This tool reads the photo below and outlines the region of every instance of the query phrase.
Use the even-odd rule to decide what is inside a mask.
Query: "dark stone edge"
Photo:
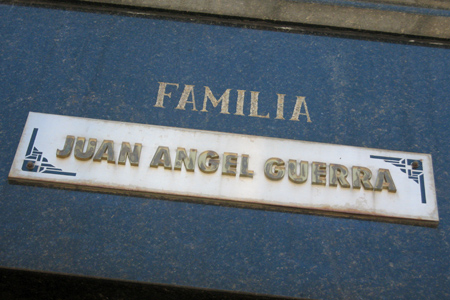
[[[204,13],[186,12],[177,11],[144,7],[138,7],[105,3],[90,2],[74,0],[0,0],[0,4],[19,6],[26,6],[76,11],[92,13],[97,13],[128,16],[133,17],[159,19],[213,25],[237,27],[258,30],[265,30],[297,34],[304,34],[322,36],[346,38],[382,42],[439,48],[450,48],[450,38],[442,38],[428,37],[404,34],[399,34],[344,28],[328,26],[306,24],[247,18],[208,14]]]
[[[225,16],[294,23],[373,31],[398,34],[403,34],[439,38],[450,38],[450,18],[449,11],[445,9],[414,10],[412,6],[401,6],[389,5],[374,1],[338,1],[334,2],[326,1],[256,0],[229,0],[225,1],[217,0],[183,0],[179,1],[165,0],[81,0],[81,1],[153,8],[196,13],[202,13]]]
[[[7,300],[13,300],[17,299],[26,300],[31,299],[35,300],[64,299],[68,300],[89,299],[105,299],[116,300],[123,299],[132,300],[151,299],[176,300],[180,299],[187,300],[207,300],[211,299],[220,300],[271,300],[278,299],[282,300],[297,299],[299,300],[307,298],[297,298],[247,293],[240,292],[209,289],[153,283],[145,283],[133,281],[107,279],[40,271],[0,267],[0,299]]]

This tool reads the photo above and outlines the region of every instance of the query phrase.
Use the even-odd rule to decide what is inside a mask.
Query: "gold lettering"
[[[175,109],[185,110],[185,107],[187,103],[192,103],[193,107],[192,111],[197,111],[195,105],[194,86],[195,85],[185,85],[185,87],[179,101],[178,105]],[[188,101],[190,94],[192,97],[192,101]]]
[[[208,150],[201,153],[198,158],[198,163],[199,169],[203,172],[208,173],[212,173],[216,172],[219,166],[220,160],[219,161],[219,156],[216,152]]]
[[[207,112],[206,107],[208,99],[209,99],[215,109],[219,103],[220,102],[222,102],[221,109],[221,113],[224,114],[229,114],[228,110],[229,102],[229,96],[231,89],[227,89],[219,99],[220,100],[217,100],[211,91],[209,87],[205,86],[205,91],[203,107],[202,112]]]
[[[246,91],[244,90],[237,90],[238,93],[236,107],[236,111],[235,115],[240,115],[244,116],[243,109],[245,94]]]
[[[292,116],[290,120],[293,121],[299,121],[299,115],[305,115],[307,118],[307,122],[312,122],[309,114],[306,102],[305,97],[303,97],[297,96],[297,98],[296,102]],[[305,113],[301,113],[301,109],[303,105],[305,109]]]
[[[338,182],[343,188],[348,188],[350,187],[350,183],[348,182],[346,178],[348,175],[348,170],[345,166],[336,164],[330,164],[329,167],[329,185],[332,186],[337,186]]]
[[[150,164],[150,167],[157,168],[160,166],[164,166],[165,169],[172,169],[171,159],[169,149],[168,147],[159,146],[156,151],[152,160]]]
[[[246,177],[253,178],[254,172],[255,171],[249,170],[248,171],[249,159],[249,155],[245,154],[243,154],[241,160],[240,177]]]
[[[174,170],[181,170],[183,162],[185,167],[186,171],[190,172],[194,172],[195,164],[196,160],[197,150],[195,149],[190,149],[189,158],[188,156],[185,149],[180,147],[178,147],[176,151],[176,157],[174,165]]]
[[[375,184],[374,190],[377,191],[382,191],[382,189],[388,189],[389,193],[390,192],[396,193],[396,187],[393,180],[389,170],[387,169],[379,169]]]
[[[70,135],[67,135],[63,149],[64,150],[61,150],[57,149],[56,154],[57,157],[61,158],[65,158],[69,156],[71,154],[74,143],[75,137]]]
[[[86,151],[85,152],[83,151],[86,139],[83,137],[78,137],[75,146],[74,155],[76,159],[84,161],[91,159],[94,154],[96,148],[97,140],[95,139],[89,139],[89,140]]]
[[[355,189],[360,189],[361,187],[361,182],[362,184],[364,189],[367,190],[373,190],[373,187],[370,181],[372,177],[372,172],[367,168],[358,166],[354,166],[353,168],[352,166],[352,187]]]
[[[102,160],[107,160],[108,163],[115,163],[114,150],[114,142],[111,140],[104,140],[98,150],[93,159],[95,161],[99,162]]]
[[[317,185],[326,185],[326,163],[317,162],[313,162],[312,165],[312,184]]]
[[[279,119],[284,120],[283,114],[284,110],[284,100],[285,94],[276,94],[278,95],[277,104],[277,114],[275,119]]]
[[[167,93],[166,94],[166,89],[167,85],[171,85],[176,86],[176,89],[178,89],[179,85],[175,83],[171,83],[159,82],[159,87],[156,104],[155,103],[154,107],[159,107],[164,108],[163,104],[164,102],[164,97],[166,96],[169,98],[171,98],[171,92]]]
[[[127,157],[128,157],[131,166],[139,166],[140,155],[142,147],[142,144],[138,143],[135,144],[134,147],[133,151],[131,151],[131,147],[130,143],[126,142],[123,142],[121,148],[119,155],[118,162],[118,164],[123,165],[125,165]]]
[[[253,117],[268,118],[269,118],[269,112],[266,116],[258,115],[258,100],[259,92],[251,91],[251,103],[250,112],[249,116]]]
[[[223,156],[223,162],[222,171],[222,175],[228,175],[235,176],[236,174],[237,161],[238,155],[235,153],[231,153],[225,152]]]
[[[265,163],[264,167],[264,171],[265,175],[268,179],[276,181],[280,180],[284,177],[285,171],[285,167],[284,169],[285,164],[284,161],[279,158],[269,158]]]
[[[297,161],[295,160],[289,160],[288,163],[288,174],[289,180],[295,183],[302,183],[306,182],[308,175],[308,162],[306,161],[301,161],[300,164],[300,174],[297,174]]]

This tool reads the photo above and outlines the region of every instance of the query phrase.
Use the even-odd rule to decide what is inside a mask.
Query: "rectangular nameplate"
[[[29,184],[150,197],[219,204],[357,218],[420,225],[437,226],[439,220],[433,175],[431,155],[327,144],[207,131],[71,117],[30,112],[9,176],[9,181]]]

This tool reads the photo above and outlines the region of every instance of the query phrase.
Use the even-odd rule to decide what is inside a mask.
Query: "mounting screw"
[[[418,161],[414,161],[413,163],[412,161],[411,167],[412,165],[412,169],[417,169],[419,166],[419,162]]]
[[[33,170],[35,165],[33,162],[28,162],[26,166],[27,169],[29,170]]]

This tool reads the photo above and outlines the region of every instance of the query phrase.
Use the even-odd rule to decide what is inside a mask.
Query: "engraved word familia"
[[[181,95],[175,97],[175,93],[181,91],[180,83],[173,83],[159,82],[159,88],[156,103],[153,107],[166,108],[168,99],[177,98],[178,100],[175,109],[182,110],[190,109],[193,111],[198,111],[195,98],[194,85],[185,85],[182,89]],[[220,114],[230,114],[229,110],[230,98],[230,93],[233,89],[226,89],[218,100],[211,90],[208,86],[204,86],[204,88],[199,91],[203,92],[203,102],[201,112],[208,112],[208,109],[215,108],[221,103]],[[300,96],[296,96],[296,102],[294,107],[287,117],[292,121],[299,121],[303,119],[307,122],[312,122],[307,106],[305,97]],[[270,118],[270,113],[260,112],[258,109],[259,96],[260,92],[256,91],[250,91],[250,109],[248,115],[249,117]],[[237,90],[235,115],[245,116],[244,111],[244,104],[247,90]],[[276,114],[275,119],[285,120],[285,98],[286,94],[277,94],[276,109]]]

